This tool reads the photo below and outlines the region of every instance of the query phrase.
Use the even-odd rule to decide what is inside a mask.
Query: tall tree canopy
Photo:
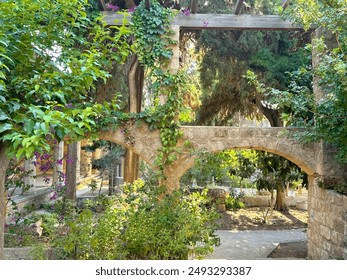
[[[294,85],[290,91],[282,92],[281,96],[283,101],[281,105],[288,101],[288,97],[292,94],[293,98],[291,104],[294,111],[300,112],[309,111],[315,115],[311,122],[307,122],[302,118],[303,114],[298,114],[292,115],[292,121],[301,125],[305,125],[307,129],[306,140],[312,141],[323,140],[336,146],[338,154],[339,161],[346,164],[347,162],[347,15],[347,2],[342,0],[330,1],[311,1],[293,0],[293,5],[289,7],[287,12],[289,17],[308,28],[312,25],[318,26],[321,34],[314,42],[315,52],[319,54],[319,60],[312,73],[317,77],[317,81],[323,92],[320,98],[315,97],[312,91],[306,87],[302,87]],[[300,103],[303,98],[308,99],[309,97],[311,102],[305,102],[303,107]]]
[[[106,81],[114,63],[122,63],[129,53],[129,47],[126,40],[129,30],[124,26],[117,28],[117,34],[110,30],[94,15],[88,14],[91,10],[87,0],[56,1],[40,0],[25,0],[11,1],[3,0],[0,5],[0,160],[1,164],[0,173],[0,222],[1,226],[0,243],[0,248],[3,247],[3,230],[5,215],[6,200],[4,183],[6,170],[11,156],[30,158],[35,151],[48,150],[53,141],[60,141],[67,135],[72,139],[82,138],[86,133],[93,133],[98,125],[98,118],[117,108],[116,104],[104,104],[98,103],[95,93],[95,83],[102,81]],[[0,249],[0,258],[2,258],[2,249]]]
[[[280,112],[267,102],[268,97],[258,92],[255,87],[244,78],[248,70],[254,71],[265,84],[272,87],[283,89],[291,82],[288,73],[310,62],[302,47],[310,40],[309,33],[277,31],[267,32],[255,31],[225,30],[223,31],[203,31],[194,33],[197,52],[201,58],[198,70],[200,74],[200,80],[202,88],[202,105],[198,111],[196,123],[201,124],[212,124],[229,125],[233,123],[233,118],[237,112],[244,116],[259,119],[265,116],[272,126],[284,126],[280,117]],[[248,14],[276,14],[281,1],[270,1],[256,0],[254,1],[246,1],[241,11]],[[235,3],[219,0],[204,2],[198,2],[197,13],[233,13]],[[191,32],[188,36],[192,36]]]

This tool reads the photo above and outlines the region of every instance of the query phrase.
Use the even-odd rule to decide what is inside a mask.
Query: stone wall
[[[317,182],[315,182],[309,190],[308,201],[309,226],[308,229],[308,259],[347,259],[347,196],[340,195],[334,191],[322,189],[317,186]]]
[[[178,146],[180,150],[176,161],[165,169],[164,173],[167,178],[165,183],[169,191],[179,188],[179,179],[185,172],[195,164],[196,155],[192,150],[198,151],[215,152],[231,149],[253,149],[267,151],[280,155],[293,162],[303,169],[310,176],[308,202],[309,219],[308,223],[309,259],[331,259],[342,258],[347,259],[347,197],[338,195],[332,191],[320,189],[315,181],[314,177],[338,178],[347,173],[345,169],[340,169],[332,158],[331,152],[320,143],[304,144],[298,143],[289,136],[296,129],[280,128],[247,128],[225,127],[204,127],[182,126],[183,136],[179,141]],[[120,144],[132,150],[152,166],[161,143],[158,130],[150,130],[146,124],[135,124],[128,126],[128,134],[123,133],[121,129],[101,132],[100,138]],[[130,145],[128,140],[130,136],[133,140]]]

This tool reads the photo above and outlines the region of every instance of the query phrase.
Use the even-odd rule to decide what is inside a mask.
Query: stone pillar
[[[180,67],[179,60],[180,53],[179,52],[179,43],[180,27],[177,25],[172,25],[171,28],[174,32],[171,38],[177,43],[172,45],[171,46],[171,47],[173,55],[171,60],[169,64],[169,70],[171,74],[174,74],[178,72]],[[167,166],[164,171],[165,179],[160,182],[160,184],[165,185],[167,189],[167,193],[170,193],[179,188],[180,188],[180,181],[179,183],[180,176],[177,176],[175,169],[173,166]],[[161,104],[165,104],[166,100],[166,96],[162,97],[161,95]]]
[[[64,158],[64,142],[62,141],[60,142],[54,146],[54,155],[55,165],[53,171],[53,175],[52,182],[54,185],[59,183],[59,176],[63,171],[63,163],[62,159]]]
[[[307,234],[308,236],[308,259],[347,259],[347,196],[341,195],[331,190],[327,190],[319,187],[319,179],[309,176],[308,209],[309,222]]]
[[[24,184],[26,185],[30,185],[31,187],[30,191],[35,191],[35,187],[36,181],[35,177],[36,175],[36,168],[34,164],[35,159],[29,159],[24,161],[24,171],[26,172],[30,172],[29,175],[24,178]],[[18,190],[15,190],[16,194],[21,194],[25,191],[22,189]]]
[[[332,259],[347,258],[347,196],[343,196],[332,190],[325,189],[320,186],[330,182],[333,184],[345,183],[346,170],[346,166],[339,165],[334,157],[335,153],[334,147],[322,141],[316,144],[317,174],[309,176],[308,201],[308,259]],[[315,33],[315,37],[313,41],[312,66],[315,67],[319,64],[320,58],[319,51],[315,47],[314,40],[324,34],[319,28]],[[324,98],[325,92],[319,85],[319,77],[314,77],[313,88],[316,102],[320,102],[320,100]],[[329,48],[333,48],[336,44],[335,38],[329,34],[324,33],[325,39]]]
[[[180,27],[177,25],[172,25],[171,28],[174,32],[173,36],[172,34],[172,38],[175,42],[176,40],[176,44],[172,45],[172,51],[173,55],[169,65],[170,72],[173,74],[177,73],[180,67],[179,62],[179,58],[180,54],[179,49],[179,43]]]
[[[92,152],[82,148],[91,144],[86,140],[82,140],[81,142],[80,161],[80,173],[81,177],[90,177],[92,174]]]
[[[173,31],[174,32],[172,36],[171,35],[171,39],[175,41],[177,43],[170,46],[172,51],[172,57],[168,66],[169,70],[170,73],[173,74],[177,73],[179,69],[180,65],[179,64],[179,54],[180,56],[179,49],[179,35],[180,27],[177,25],[172,25],[171,28]],[[166,103],[167,97],[166,95],[160,95],[159,97],[160,101],[160,105],[161,103],[162,105]]]

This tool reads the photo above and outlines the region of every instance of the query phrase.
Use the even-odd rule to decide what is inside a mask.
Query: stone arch
[[[99,134],[99,139],[106,140],[113,142],[122,146],[132,151],[152,167],[153,167],[158,148],[161,147],[161,144],[158,130],[150,130],[147,124],[141,123],[132,123],[128,122],[125,127],[112,128],[107,131],[101,131]]]
[[[193,151],[217,152],[229,149],[252,149],[266,151],[279,155],[291,161],[299,166],[306,173],[311,176],[318,173],[316,154],[316,144],[301,144],[296,141],[290,135],[297,130],[286,128],[251,128],[182,126],[183,137],[179,140],[177,160],[165,168],[164,173],[167,179],[165,183],[170,191],[179,187],[179,180],[195,163],[196,156]],[[107,131],[100,132],[99,137],[101,139],[108,140],[116,143],[131,150],[138,155],[153,168],[158,149],[162,147],[160,139],[159,130],[151,130],[148,125],[143,122],[128,122],[124,127],[111,129]]]
[[[183,142],[190,144],[195,149],[213,153],[231,149],[252,149],[270,152],[281,156],[291,161],[300,167],[307,175],[312,175],[318,172],[316,161],[315,144],[310,144],[304,145],[299,143],[287,134],[294,131],[286,128],[247,128],[225,127],[182,127],[184,134]],[[176,170],[175,174],[180,177],[195,164],[195,157],[188,153],[182,153],[177,162],[172,168]]]

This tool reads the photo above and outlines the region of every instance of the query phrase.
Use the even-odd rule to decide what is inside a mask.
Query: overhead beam
[[[244,1],[245,0],[237,0],[237,1],[234,8],[234,14],[238,15],[239,14],[241,13],[241,9],[243,5]]]
[[[217,30],[302,30],[302,27],[295,24],[288,20],[283,20],[279,15],[244,15],[222,14],[191,14],[188,16],[180,14],[173,20],[173,25],[178,25],[181,29],[198,30],[212,29]],[[113,12],[103,12],[105,21],[109,25],[122,25],[124,17],[122,14],[117,14]],[[129,21],[132,19],[129,16]]]

